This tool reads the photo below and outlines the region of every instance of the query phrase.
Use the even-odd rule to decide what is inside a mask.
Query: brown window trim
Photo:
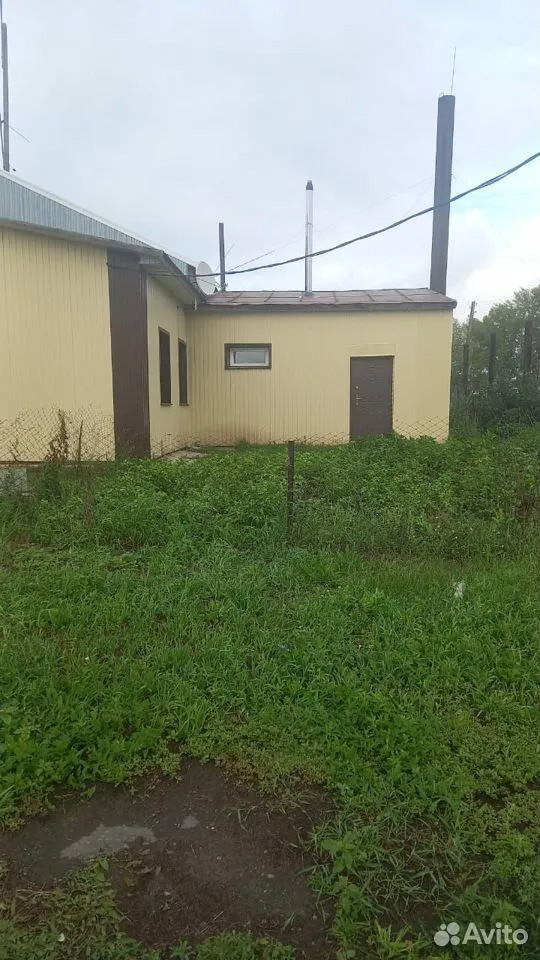
[[[158,326],[159,360],[160,388],[160,405],[164,407],[168,407],[172,406],[172,380],[171,357],[171,337],[170,332]],[[168,350],[168,374],[166,383],[163,382],[162,355],[161,349],[162,335],[167,336]],[[163,399],[164,393],[168,395],[168,399]],[[163,389],[168,385],[168,391]]]
[[[177,348],[178,352],[179,395],[179,406],[189,406],[188,379],[188,369],[187,342],[181,338],[178,338],[178,344]]]
[[[233,342],[231,343],[225,343],[224,347],[225,351],[225,369],[233,371],[248,370],[270,370],[272,367],[272,343],[241,343]],[[268,364],[263,366],[259,364],[245,365],[238,365],[230,364],[230,352],[231,348],[244,349],[263,348],[268,350]]]

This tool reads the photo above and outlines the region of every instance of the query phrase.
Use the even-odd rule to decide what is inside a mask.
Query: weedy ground
[[[423,959],[435,956],[432,936],[441,921],[473,921],[487,929],[497,921],[528,929],[531,955],[540,950],[540,789],[539,513],[539,430],[531,427],[505,437],[455,438],[441,446],[429,440],[375,439],[329,449],[298,449],[294,525],[288,540],[285,528],[285,453],[280,447],[215,454],[192,463],[132,462],[95,473],[48,465],[35,479],[31,496],[8,495],[0,501],[1,734],[0,803],[8,827],[38,811],[59,785],[82,789],[98,781],[120,782],[152,766],[171,770],[181,752],[221,761],[267,788],[286,789],[290,778],[320,784],[337,799],[337,816],[317,827],[312,842],[321,863],[312,883],[335,900],[336,956]],[[46,960],[67,955],[50,931],[58,929],[59,913],[81,934],[70,943],[70,960],[88,956],[108,960],[158,956],[125,938],[103,865],[98,862],[40,898],[22,894],[15,910],[0,910],[0,956]],[[202,960],[279,960],[293,956],[291,949],[233,934],[192,947],[182,944],[161,956]],[[463,956],[487,957],[488,947],[462,947]]]

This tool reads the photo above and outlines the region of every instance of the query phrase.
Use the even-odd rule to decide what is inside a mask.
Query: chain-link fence
[[[236,447],[244,445],[255,445],[260,446],[285,444],[290,440],[295,440],[297,444],[305,446],[320,446],[344,444],[359,438],[351,437],[348,432],[318,433],[298,433],[292,429],[288,432],[280,431],[264,425],[244,431],[238,429],[233,425],[224,424],[217,429],[206,429],[195,434],[187,432],[183,435],[175,436],[171,434],[152,445],[152,455],[157,457],[172,456],[178,451],[202,448],[211,448]],[[448,419],[443,417],[409,423],[402,421],[394,421],[393,432],[400,435],[413,438],[430,437],[439,442],[448,438]]]
[[[36,463],[48,459],[68,461],[87,460],[109,460],[115,457],[114,428],[113,417],[102,414],[90,408],[69,413],[56,409],[45,409],[25,411],[15,418],[0,420],[0,463]]]
[[[113,460],[115,456],[114,421],[112,416],[89,408],[75,412],[47,409],[27,411],[10,420],[0,420],[0,463],[38,463],[51,458],[66,462],[97,460]],[[298,432],[291,426],[276,426],[269,417],[268,423],[242,428],[233,423],[223,423],[196,431],[188,429],[151,438],[151,456],[156,458],[170,456],[184,450],[207,448],[237,447],[241,445],[269,445],[284,444],[293,439],[300,445],[315,446],[333,445],[348,443],[351,438],[346,431],[325,434]],[[445,417],[408,423],[397,419],[393,426],[394,432],[407,437],[429,436],[438,441],[444,441],[448,434],[448,421]]]

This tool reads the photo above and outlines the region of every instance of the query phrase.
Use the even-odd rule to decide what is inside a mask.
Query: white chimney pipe
[[[313,185],[311,180],[308,180],[306,186],[306,210],[305,233],[305,293],[312,294],[312,259],[311,255],[313,252]]]

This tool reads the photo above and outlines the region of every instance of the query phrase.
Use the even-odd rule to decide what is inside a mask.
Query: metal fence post
[[[287,542],[291,541],[293,527],[294,497],[295,461],[295,440],[289,440],[287,446],[287,503],[286,524]]]

